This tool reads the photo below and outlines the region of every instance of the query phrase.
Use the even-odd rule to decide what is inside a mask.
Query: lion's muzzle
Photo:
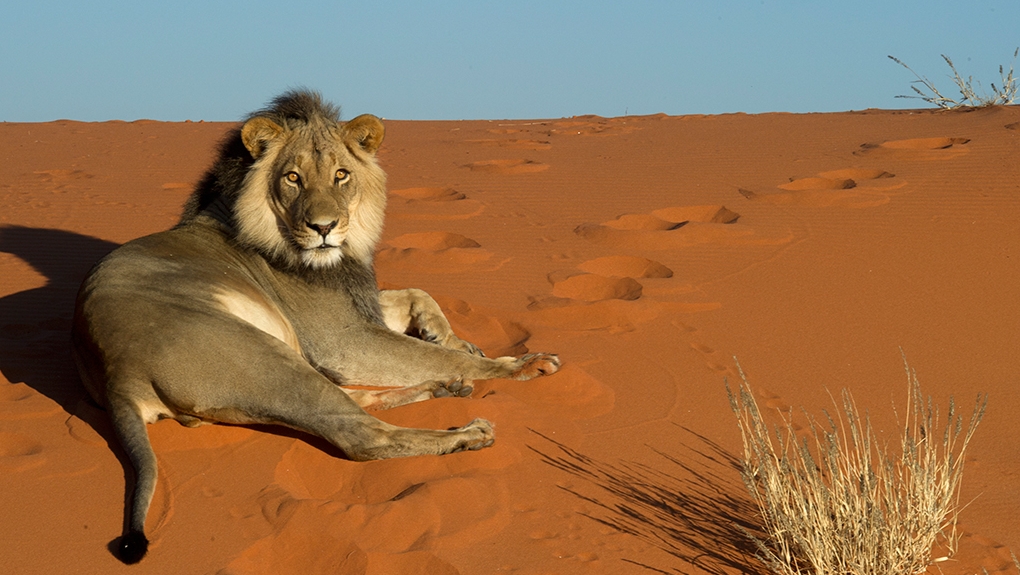
[[[327,223],[315,223],[307,221],[306,220],[305,225],[317,233],[325,240],[332,230],[336,228],[339,220],[334,220]]]

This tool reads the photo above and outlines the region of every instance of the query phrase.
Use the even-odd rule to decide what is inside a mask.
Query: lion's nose
[[[309,222],[306,221],[306,226],[314,230],[321,236],[324,238],[337,226],[338,222],[339,221],[335,220],[334,221],[324,224]]]

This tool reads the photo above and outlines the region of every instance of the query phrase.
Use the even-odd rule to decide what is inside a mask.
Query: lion
[[[316,93],[302,90],[284,93],[225,138],[218,157],[187,202],[180,221],[174,228],[125,243],[96,264],[79,288],[73,325],[72,350],[81,378],[90,395],[109,412],[115,433],[136,475],[125,513],[125,530],[115,545],[119,559],[128,564],[140,561],[149,548],[144,525],[157,480],[156,458],[145,425],[169,417],[187,426],[209,423],[282,425],[322,437],[357,461],[482,449],[494,444],[493,424],[481,418],[451,430],[401,428],[374,418],[365,409],[384,409],[436,397],[469,395],[472,380],[499,378],[525,380],[559,370],[558,356],[544,353],[488,359],[477,347],[457,337],[436,302],[421,289],[379,291],[372,260],[382,230],[386,200],[385,175],[376,158],[385,133],[381,120],[369,114],[340,122],[339,110]]]

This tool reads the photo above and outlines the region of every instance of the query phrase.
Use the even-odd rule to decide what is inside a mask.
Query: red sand
[[[0,305],[0,552],[6,573],[429,573],[760,573],[730,523],[756,521],[732,462],[741,445],[723,384],[739,360],[764,406],[804,406],[816,414],[832,405],[828,394],[846,386],[870,410],[883,437],[895,438],[893,404],[903,410],[907,387],[899,347],[917,370],[924,390],[944,406],[952,394],[966,411],[978,391],[990,394],[989,408],[969,451],[963,489],[962,540],[956,559],[939,565],[947,575],[1014,571],[1008,550],[1020,551],[1020,445],[1016,433],[1020,377],[1020,107],[958,113],[932,111],[565,119],[540,121],[390,122],[381,158],[390,176],[391,202],[377,269],[383,287],[421,287],[439,299],[459,333],[491,354],[555,351],[565,363],[560,374],[527,382],[480,382],[472,398],[435,400],[379,414],[393,423],[444,428],[481,416],[497,422],[497,444],[480,452],[365,463],[348,462],[320,440],[281,429],[216,426],[188,429],[168,420],[149,427],[162,473],[148,523],[152,548],[141,565],[121,565],[106,547],[122,530],[125,476],[104,413],[87,403],[69,357],[68,335],[74,292],[91,263],[118,244],[171,226],[229,124],[140,122],[0,124]]]

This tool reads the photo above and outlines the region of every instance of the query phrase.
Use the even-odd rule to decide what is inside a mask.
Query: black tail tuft
[[[145,556],[149,543],[143,532],[139,531],[130,531],[121,538],[117,545],[117,553],[120,560],[126,564],[133,564],[137,563]]]

